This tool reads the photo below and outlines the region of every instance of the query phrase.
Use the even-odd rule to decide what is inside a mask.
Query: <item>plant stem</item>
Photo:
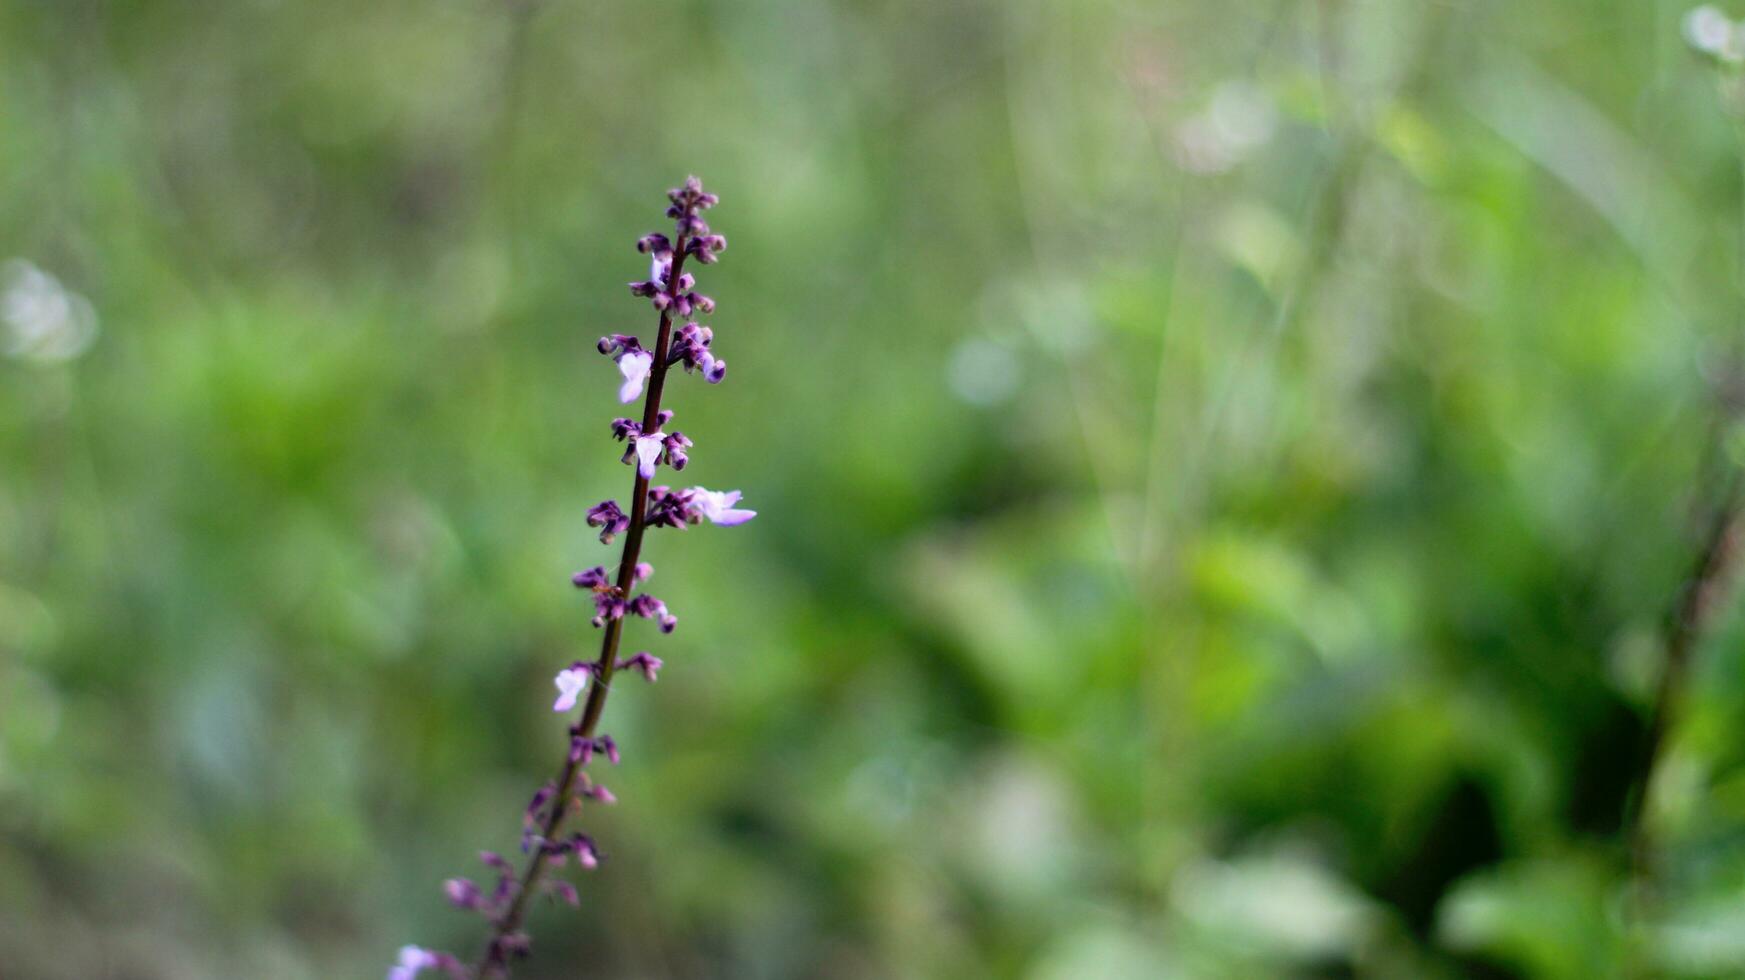
[[[567,748],[550,811],[542,829],[541,839],[536,841],[509,908],[497,922],[475,972],[482,978],[507,975],[507,953],[503,940],[518,931],[528,905],[550,860],[545,843],[554,840],[570,808],[571,791],[582,766],[570,759]],[[619,617],[606,619],[595,675],[579,722],[568,731],[572,737],[592,738],[602,713],[615,669],[624,619]],[[621,596],[627,597],[633,584],[644,533],[649,481],[638,468],[634,483],[630,522],[626,533],[616,584]],[[656,430],[667,365],[673,305],[670,301],[661,313],[642,421],[642,431],[649,434]],[[680,274],[686,255],[687,236],[680,234],[674,243],[672,261],[666,277],[666,294],[669,300],[676,299]]]
[[[1693,649],[1737,561],[1742,512],[1745,508],[1745,484],[1726,447],[1729,431],[1739,414],[1737,371],[1744,360],[1738,347],[1737,333],[1733,333],[1716,399],[1718,407],[1714,436],[1709,444],[1709,464],[1698,476],[1700,484],[1719,484],[1703,545],[1665,624],[1666,653],[1636,771],[1634,790],[1627,799],[1623,833],[1628,848],[1631,874],[1639,907],[1649,901],[1655,876],[1653,835],[1647,813],[1648,799],[1667,735],[1682,700]],[[1742,194],[1737,254],[1739,285],[1745,285],[1745,198]],[[1745,144],[1745,121],[1734,115],[1734,138]],[[1739,155],[1741,182],[1745,186],[1745,153]]]
[[[1625,824],[1633,876],[1639,887],[1647,888],[1653,877],[1653,840],[1646,812],[1654,775],[1664,752],[1664,744],[1683,698],[1694,649],[1729,579],[1738,554],[1742,482],[1736,474],[1729,474],[1706,531],[1701,549],[1665,623],[1666,652],[1639,761],[1635,791],[1630,796]]]

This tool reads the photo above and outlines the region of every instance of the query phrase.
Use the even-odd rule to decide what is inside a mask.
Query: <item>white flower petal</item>
[[[585,668],[571,668],[560,672],[553,680],[560,693],[553,706],[553,711],[564,712],[573,709],[581,692],[586,689],[590,674]]]
[[[647,352],[625,353],[618,361],[618,367],[625,380],[619,391],[620,403],[629,403],[641,395],[644,383],[652,366],[653,356]]]
[[[664,435],[656,434],[636,438],[636,454],[639,462],[638,473],[645,478],[652,478],[659,458],[664,450]]]
[[[742,496],[741,491],[711,491],[704,487],[698,486],[690,488],[693,503],[698,513],[705,519],[719,526],[732,526],[746,522],[756,516],[756,511],[741,509],[734,509],[732,505],[738,503]]]

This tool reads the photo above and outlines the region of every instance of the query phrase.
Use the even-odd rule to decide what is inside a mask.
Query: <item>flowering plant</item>
[[[652,257],[648,279],[629,284],[633,295],[649,298],[659,317],[658,335],[651,350],[636,337],[615,333],[599,339],[598,350],[615,361],[622,380],[617,397],[626,404],[645,394],[641,419],[619,418],[610,424],[613,437],[628,444],[622,461],[636,464],[629,514],[614,499],[602,502],[587,511],[587,524],[599,529],[602,544],[625,535],[616,575],[599,565],[572,576],[572,584],[589,595],[594,605],[592,625],[604,631],[597,660],[575,662],[555,674],[555,712],[568,713],[583,705],[578,719],[568,726],[563,760],[556,777],[538,789],[525,809],[521,849],[527,856],[522,869],[489,850],[480,856],[497,878],[489,890],[467,879],[451,879],[444,885],[451,903],[482,915],[493,929],[483,954],[471,970],[453,955],[405,946],[387,980],[410,980],[423,970],[443,971],[457,978],[507,977],[511,962],[529,952],[530,941],[522,926],[529,901],[540,892],[577,906],[580,898],[573,883],[545,876],[573,859],[582,869],[596,868],[601,857],[593,839],[582,831],[565,833],[565,819],[588,801],[608,805],[616,798],[585,771],[597,756],[619,764],[619,746],[610,734],[596,734],[613,675],[632,670],[653,683],[663,661],[644,651],[619,661],[618,650],[626,615],[655,620],[661,633],[671,633],[678,621],[661,599],[636,589],[654,572],[639,556],[647,528],[684,528],[704,521],[723,526],[742,524],[757,514],[738,507],[740,492],[650,485],[661,465],[683,471],[693,442],[680,431],[667,429],[675,413],[660,406],[668,370],[676,364],[714,384],[724,380],[727,364],[713,353],[711,328],[687,319],[694,313],[712,313],[715,301],[694,291],[695,278],[682,268],[689,257],[711,265],[727,244],[700,216],[718,201],[694,176],[670,192],[667,216],[675,220],[674,237],[656,233],[641,238],[636,248]]]

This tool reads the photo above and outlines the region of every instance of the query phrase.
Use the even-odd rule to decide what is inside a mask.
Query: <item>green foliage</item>
[[[1706,467],[1737,464],[1712,396],[1739,345],[1740,151],[1708,68],[1681,47],[1675,3],[896,2],[579,4],[565,0],[162,4],[0,3],[0,259],[27,260],[91,303],[89,347],[0,355],[0,974],[31,979],[379,976],[402,941],[476,951],[478,923],[444,905],[439,882],[516,841],[518,809],[558,760],[549,677],[598,643],[567,574],[608,559],[582,512],[629,485],[607,433],[616,375],[591,347],[601,333],[649,331],[648,307],[624,293],[667,186],[696,171],[724,201],[711,216],[733,246],[705,280],[730,378],[705,401],[685,378],[670,391],[701,483],[743,489],[762,517],[736,532],[655,532],[646,552],[682,625],[672,637],[628,636],[668,661],[659,685],[613,697],[605,725],[626,751],[607,781],[623,803],[584,815],[609,860],[582,882],[583,911],[535,911],[536,957],[519,976],[1611,977],[1633,956],[1655,976],[1745,973],[1737,897],[1745,879],[1745,632],[1727,611],[1712,623],[1649,815],[1661,846],[1662,893],[1645,913],[1628,888],[1619,826],[1660,656],[1662,622],[1692,559]]]

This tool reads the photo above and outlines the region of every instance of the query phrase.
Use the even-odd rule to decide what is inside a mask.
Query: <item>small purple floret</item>
[[[481,892],[472,881],[462,878],[447,879],[444,885],[445,893],[452,904],[462,909],[477,909],[483,904]]]
[[[600,538],[603,543],[609,543],[618,534],[629,530],[630,519],[613,500],[607,500],[590,509],[586,514],[587,525],[601,529]]]
[[[620,669],[640,672],[651,683],[657,681],[657,673],[663,665],[663,661],[647,652],[640,652],[620,663]]]

